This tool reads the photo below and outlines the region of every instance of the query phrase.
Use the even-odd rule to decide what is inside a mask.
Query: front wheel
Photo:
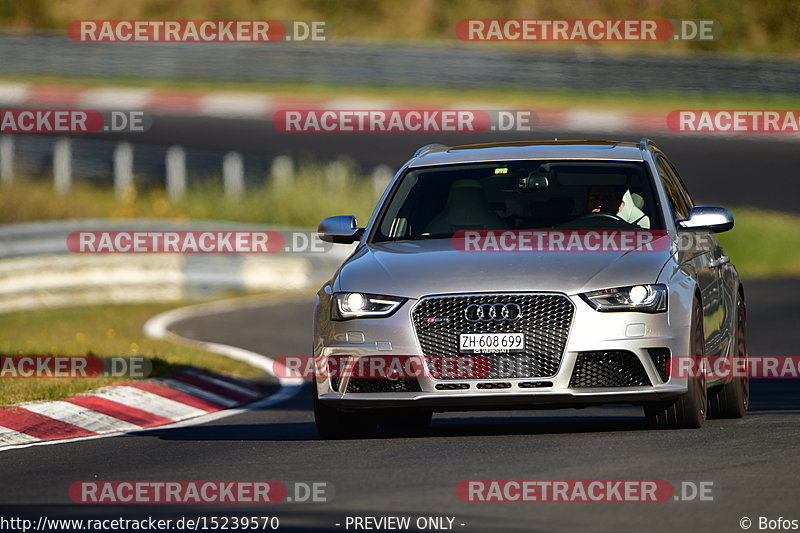
[[[736,314],[736,331],[734,361],[732,367],[737,369],[745,368],[745,376],[732,378],[730,382],[720,387],[709,396],[709,417],[726,419],[743,418],[749,407],[749,378],[747,374],[746,314],[745,303],[740,293],[737,297]]]
[[[702,428],[706,420],[708,400],[705,377],[688,376],[688,392],[670,402],[645,405],[645,413],[648,420],[655,427],[664,429],[695,428]],[[692,314],[691,343],[691,355],[699,360],[705,355],[704,341],[703,318],[702,308],[699,301],[695,298]]]

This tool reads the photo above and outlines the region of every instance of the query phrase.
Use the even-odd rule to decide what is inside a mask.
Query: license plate
[[[484,334],[460,334],[459,343],[461,353],[507,353],[524,351],[525,339],[524,334],[518,333],[486,333]]]

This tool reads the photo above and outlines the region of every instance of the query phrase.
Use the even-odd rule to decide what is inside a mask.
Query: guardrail
[[[2,35],[0,39],[0,74],[38,74],[108,78],[112,77],[267,82],[303,82],[400,86],[497,87],[604,90],[797,94],[800,89],[800,62],[731,57],[721,54],[694,54],[691,59],[641,55],[614,57],[593,51],[542,53],[534,45],[520,50],[501,49],[489,43],[432,47],[423,45],[324,44],[274,43],[264,45],[219,43],[83,43],[70,41],[65,35]]]
[[[334,246],[323,252],[302,252],[262,254],[72,254],[67,247],[67,236],[74,231],[120,230],[153,231],[157,230],[202,231],[278,231],[287,236],[294,230],[290,228],[211,221],[177,222],[173,220],[128,220],[88,219],[18,224],[0,226],[0,313],[52,307],[87,305],[101,303],[125,303],[147,301],[180,301],[210,297],[232,291],[303,290],[315,289],[328,279],[352,250],[351,246]]]
[[[269,157],[232,151],[227,152],[184,147],[180,145],[158,145],[83,138],[56,137],[51,135],[22,134],[16,135],[0,134],[0,185],[12,184],[18,175],[52,177],[53,189],[60,194],[67,193],[76,179],[113,187],[117,196],[122,198],[131,185],[162,185],[170,201],[180,200],[188,190],[190,176],[193,183],[221,179],[225,196],[234,199],[244,196],[249,186],[260,187],[269,179],[287,187],[292,185],[298,165],[288,154]],[[388,165],[379,165],[369,170],[357,169],[372,182],[376,199],[380,196],[395,173]],[[350,169],[342,160],[334,160],[321,164],[324,182],[337,182]]]

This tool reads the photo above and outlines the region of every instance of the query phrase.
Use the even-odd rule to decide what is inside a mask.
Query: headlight
[[[602,290],[581,294],[582,298],[597,311],[605,312],[622,311],[631,311],[651,313],[667,311],[667,287],[663,285],[637,285],[633,286]]]
[[[331,320],[345,320],[355,318],[389,317],[406,299],[389,296],[366,294],[354,292],[347,293],[335,293],[332,298],[331,315]]]

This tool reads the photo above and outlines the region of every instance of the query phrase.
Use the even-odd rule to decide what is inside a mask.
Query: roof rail
[[[644,138],[640,140],[639,147],[641,151],[647,151],[649,146],[656,147],[655,142],[648,138]]]
[[[413,157],[415,158],[426,154],[435,151],[439,151],[446,150],[449,148],[442,144],[436,143],[432,143],[434,144],[429,144],[421,147],[414,153]]]

